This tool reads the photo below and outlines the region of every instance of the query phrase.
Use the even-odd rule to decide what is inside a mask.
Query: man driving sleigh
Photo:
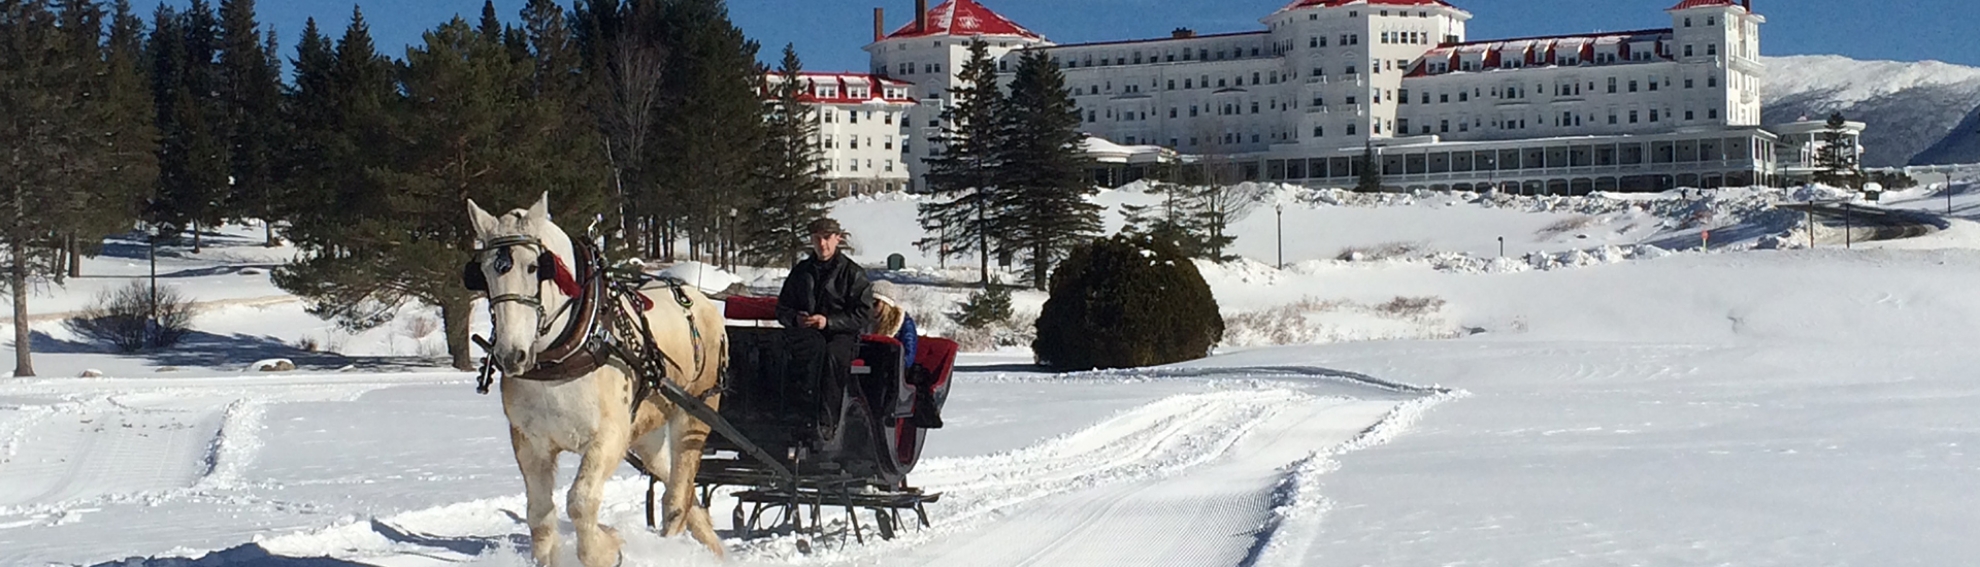
[[[827,414],[821,423],[836,424],[840,410],[861,335],[873,322],[876,299],[864,268],[839,251],[847,235],[836,220],[824,218],[807,225],[811,256],[799,262],[784,283],[778,298],[776,311],[778,320],[786,330],[785,339],[792,377],[819,376],[824,378],[820,393]],[[833,433],[821,427],[820,438],[829,438]]]

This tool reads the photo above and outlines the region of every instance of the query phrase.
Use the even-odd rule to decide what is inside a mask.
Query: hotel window
[[[884,161],[884,170],[888,172],[894,171],[894,161],[890,159]]]
[[[1652,92],[1657,91],[1659,87],[1658,80],[1653,76],[1648,83],[1648,90]]]
[[[829,134],[823,135],[823,147],[829,149],[836,148],[836,144],[833,136]]]
[[[1716,44],[1707,44],[1707,56],[1716,56],[1718,53],[1716,48]]]
[[[1192,105],[1189,110],[1189,116],[1194,117],[1199,116],[1199,109],[1197,105]]]
[[[1715,75],[1713,76],[1708,76],[1708,87],[1714,88],[1718,87],[1718,79]]]
[[[1319,39],[1316,35],[1315,37],[1309,37],[1309,48],[1319,48]]]
[[[894,149],[894,142],[892,136],[888,135],[883,137],[884,142],[883,149],[887,149],[889,150]]]
[[[1167,90],[1176,90],[1176,84],[1174,80],[1167,80]]]
[[[849,142],[849,148],[854,150],[859,149],[860,145],[860,138],[857,136],[851,136]]]
[[[1462,102],[1468,102],[1470,96],[1470,92],[1460,92],[1459,101]]]
[[[1689,44],[1684,46],[1684,56],[1688,57],[1692,57],[1694,54],[1694,46]]]
[[[1450,124],[1449,120],[1441,120],[1439,127],[1440,133],[1450,133]]]
[[[1324,126],[1315,126],[1313,129],[1313,137],[1319,138],[1320,137],[1324,137]]]
[[[1695,120],[1695,111],[1690,110],[1686,110],[1684,120],[1689,121]]]
[[[888,112],[883,114],[883,123],[888,125],[894,124],[894,113]]]
[[[855,172],[859,171],[859,159],[853,159],[849,161],[849,171]]]
[[[1618,115],[1612,112],[1608,117],[1608,124],[1613,125],[1618,124]]]
[[[1260,114],[1260,105],[1256,101],[1252,101],[1250,105],[1251,113],[1254,114]]]
[[[1169,118],[1178,118],[1178,109],[1175,107],[1171,107],[1169,114]]]
[[[1638,92],[1639,88],[1639,82],[1635,80],[1631,80],[1628,85],[1629,86],[1628,90],[1633,93]]]
[[[1639,111],[1631,110],[1629,113],[1629,123],[1634,124],[1639,123]]]
[[[1708,109],[1708,119],[1717,120],[1719,117],[1719,111],[1716,109]]]
[[[1684,88],[1689,89],[1694,88],[1695,79],[1687,78],[1684,82]]]
[[[1693,22],[1691,18],[1688,17],[1684,19],[1684,27],[1688,28],[1693,26]]]
[[[1357,126],[1354,124],[1348,124],[1346,135],[1352,136],[1357,135]]]

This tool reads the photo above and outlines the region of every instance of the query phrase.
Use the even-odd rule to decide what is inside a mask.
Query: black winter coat
[[[860,334],[872,323],[875,299],[864,269],[841,252],[822,262],[814,256],[799,262],[785,282],[780,294],[777,306],[778,320],[787,328],[803,328],[802,321],[807,315],[824,315],[827,319],[826,334]]]

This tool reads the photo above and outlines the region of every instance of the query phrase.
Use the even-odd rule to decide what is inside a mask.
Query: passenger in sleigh
[[[889,281],[880,281],[873,284],[876,299],[874,325],[870,332],[875,335],[892,337],[901,344],[906,382],[913,387],[912,414],[914,426],[925,428],[940,428],[943,424],[931,389],[936,381],[935,370],[917,364],[918,330],[915,321],[894,298],[900,296],[899,287]]]
[[[802,380],[811,376],[823,377],[819,387],[820,400],[826,413],[820,416],[820,438],[829,438],[834,430],[826,424],[837,424],[857,348],[859,335],[872,325],[875,299],[864,269],[840,251],[847,234],[834,219],[824,218],[808,224],[811,256],[799,262],[784,283],[777,302],[777,318],[784,328],[792,379]]]

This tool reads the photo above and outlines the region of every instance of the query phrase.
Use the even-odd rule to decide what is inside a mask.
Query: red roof
[[[1333,8],[1358,3],[1365,3],[1370,5],[1391,6],[1440,6],[1454,8],[1456,7],[1441,0],[1295,0],[1280,11],[1284,11],[1315,6]]]
[[[909,104],[917,103],[909,90],[913,83],[891,79],[874,74],[846,72],[803,72],[800,77],[809,84],[801,97],[805,102],[836,104],[860,104],[878,100],[890,103]],[[770,96],[769,88],[782,77],[776,73],[767,73],[764,97]],[[831,97],[819,96],[819,86],[835,87]],[[856,98],[852,96],[853,88],[864,88],[867,96]],[[887,97],[886,88],[897,88],[901,96]]]
[[[930,9],[926,15],[927,29],[917,29],[916,22],[911,22],[889,35],[888,39],[923,37],[943,35],[959,36],[996,35],[1019,36],[1031,39],[1043,39],[1043,37],[990,10],[974,0],[950,0]]]
[[[1740,4],[1731,0],[1683,0],[1678,4],[1666,11],[1672,11],[1708,7],[1723,7],[1739,6]]]

